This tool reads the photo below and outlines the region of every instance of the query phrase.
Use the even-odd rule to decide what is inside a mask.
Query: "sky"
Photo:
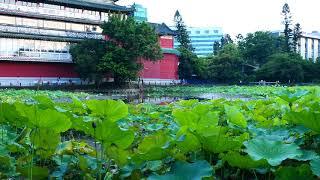
[[[320,0],[120,0],[117,4],[124,5],[130,5],[135,2],[142,5],[148,9],[148,17],[150,22],[155,22],[159,23],[164,22],[169,25],[173,25],[173,17],[176,10],[179,10],[186,25],[192,27],[222,27],[224,32],[234,36],[240,33],[243,34],[260,30],[266,30],[270,31],[283,29],[281,12],[282,7],[285,2],[289,3],[293,17],[294,23],[300,22],[303,32],[320,31]]]

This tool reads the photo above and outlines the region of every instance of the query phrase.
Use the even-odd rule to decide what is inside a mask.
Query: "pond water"
[[[121,99],[128,103],[138,104],[139,103],[149,103],[154,104],[169,103],[181,100],[195,99],[204,100],[220,99],[223,98],[229,100],[233,100],[240,99],[246,101],[253,99],[252,97],[249,97],[237,95],[230,95],[218,93],[205,93],[203,94],[195,95],[191,96],[185,95],[177,96],[173,96],[153,97],[145,96],[141,95],[135,96],[121,96],[113,95],[113,96],[101,94],[88,96],[86,99],[96,99],[100,100],[111,99]]]

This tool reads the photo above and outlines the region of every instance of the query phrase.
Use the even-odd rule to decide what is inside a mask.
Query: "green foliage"
[[[75,64],[75,69],[79,74],[82,79],[91,81],[100,82],[106,72],[101,71],[98,69],[98,65],[100,62],[105,53],[106,49],[106,42],[97,40],[87,40],[80,42],[81,43],[73,44],[70,48],[70,52],[72,56],[73,60]]]
[[[302,165],[297,167],[290,167],[292,166],[286,167],[280,167],[276,172],[276,178],[274,179],[281,180],[294,180],[309,179],[313,179],[313,176],[309,166],[305,164]]]
[[[185,25],[181,16],[178,10],[177,10],[174,17],[175,25],[176,29],[176,38],[179,43],[179,45],[178,49],[180,53],[179,60],[178,74],[180,79],[190,79],[192,76],[194,72],[194,65],[193,63],[197,60],[197,56],[193,53],[193,47],[192,47],[190,38]]]
[[[287,159],[291,159],[297,156],[299,156],[303,153],[299,150],[299,147],[295,144],[284,144],[283,142],[277,141],[272,141],[264,139],[260,139],[256,138],[257,139],[252,139],[244,143],[246,147],[246,152],[255,160],[259,160],[263,159],[267,160],[270,165],[275,166],[280,165],[282,161]]]
[[[276,37],[274,37],[270,32],[256,31],[258,32],[246,34],[248,35],[247,36],[239,42],[239,48],[242,55],[248,65],[256,66],[260,67],[266,63],[267,63],[268,59],[269,56],[273,54],[277,51],[276,44]]]
[[[81,101],[73,97],[68,102],[54,101],[47,97],[35,95],[28,99],[9,97],[0,104],[0,178],[5,179],[46,179],[50,178],[57,179],[184,179],[230,179],[241,176],[245,179],[315,179],[319,174],[319,149],[320,145],[317,114],[320,106],[320,92],[318,87],[233,87],[208,88],[197,87],[197,91],[210,91],[240,94],[247,94],[254,93],[268,98],[250,99],[246,101],[221,99],[204,101],[194,100],[184,100],[164,105],[138,104],[126,104],[121,101],[107,100],[87,100]]]
[[[269,57],[269,58],[268,62],[259,69],[257,73],[257,79],[260,79],[268,81],[279,81],[283,83],[294,82],[302,82],[304,79],[303,67],[302,66],[304,60],[299,56],[301,55],[293,54],[281,53],[279,54],[275,54]]]
[[[228,122],[236,125],[240,127],[245,128],[247,127],[247,123],[245,118],[243,114],[239,111],[237,107],[225,105],[224,108],[225,106],[226,117],[227,115]]]
[[[121,83],[130,80],[134,80],[137,78],[138,74],[142,67],[140,60],[142,58],[152,61],[155,61],[162,58],[162,52],[159,44],[158,43],[158,37],[153,28],[148,24],[144,22],[140,23],[136,22],[132,17],[122,19],[116,15],[109,18],[109,20],[102,25],[103,33],[108,39],[107,41],[92,40],[84,41],[76,45],[73,45],[71,49],[71,53],[74,58],[77,72],[78,71],[82,78],[92,80],[98,82],[108,74],[113,76],[116,83]]]
[[[138,23],[132,18],[121,19],[116,16],[114,16],[108,19],[110,20],[102,25],[103,32],[109,39],[106,50],[101,62],[97,67],[101,70],[111,72],[117,82],[122,82],[128,80],[134,80],[137,76],[142,67],[139,61],[141,57],[147,60],[154,61],[162,58],[162,54],[160,46],[158,43],[158,37],[154,30],[146,22]]]
[[[177,10],[174,16],[174,20],[175,24],[177,31],[176,29],[177,34],[176,38],[179,43],[180,43],[179,48],[182,48],[192,52],[193,51],[193,47],[192,47],[190,38],[183,20],[181,15],[179,11]]]
[[[176,162],[171,169],[171,171],[164,175],[157,175],[151,176],[147,179],[150,180],[167,180],[184,179],[188,179],[193,180],[202,179],[207,177],[211,177],[213,175],[212,170],[213,172],[212,168],[208,162],[204,161],[198,161],[193,163],[180,162]]]
[[[243,61],[241,58],[238,48],[233,44],[228,44],[220,51],[218,55],[213,57],[212,61],[210,62],[208,70],[209,70],[209,75],[210,79],[220,82],[238,82],[243,79],[243,75],[242,70]]]
[[[192,76],[194,72],[194,68],[193,63],[194,62],[196,61],[197,57],[193,52],[183,47],[179,47],[178,49],[180,52],[179,60],[178,73],[180,79],[190,79]]]
[[[320,177],[320,158],[319,157],[315,159],[314,159],[310,162],[311,168],[313,172],[316,176]]]

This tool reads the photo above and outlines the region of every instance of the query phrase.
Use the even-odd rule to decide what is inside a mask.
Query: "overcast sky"
[[[281,12],[282,6],[285,2],[289,3],[293,16],[295,22],[299,22],[305,32],[310,32],[314,30],[320,31],[320,0],[120,0],[117,4],[126,5],[130,5],[135,2],[144,5],[148,10],[149,22],[164,22],[169,25],[173,25],[173,17],[176,10],[179,10],[187,26],[200,27],[210,27],[215,26],[222,27],[225,33],[235,35],[239,33],[245,34],[249,32],[253,32],[259,30],[281,30],[283,29]]]

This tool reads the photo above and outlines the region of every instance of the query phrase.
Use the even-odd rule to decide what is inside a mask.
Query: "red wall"
[[[73,64],[53,63],[42,63],[20,62],[1,62],[0,60],[0,77],[62,77],[75,78],[79,75],[75,72]]]
[[[26,62],[0,61],[0,77],[51,77],[72,78],[76,78],[79,76],[75,71],[73,64],[56,63],[34,62]],[[143,61],[144,68],[140,74],[142,78],[165,79],[171,79],[178,80],[178,64],[179,60],[177,55],[173,54],[164,54],[164,58],[158,62]],[[174,41],[172,36],[161,36],[159,39],[160,46],[163,48],[173,48]]]
[[[174,47],[174,43],[173,38],[172,36],[161,36],[159,39],[160,46],[163,48],[172,48]]]
[[[178,65],[179,59],[178,61],[178,56],[174,54],[164,54],[164,58],[162,60],[154,62],[148,61],[143,61],[144,68],[140,75],[144,78],[164,79],[171,79],[178,80]]]

